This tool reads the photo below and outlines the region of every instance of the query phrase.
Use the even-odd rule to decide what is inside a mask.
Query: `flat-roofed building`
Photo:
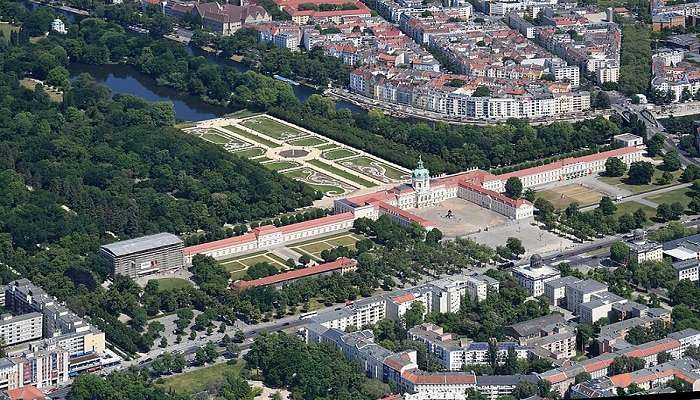
[[[658,262],[663,260],[663,247],[659,242],[644,240],[636,240],[626,243],[630,250],[629,255],[629,260],[638,264],[645,262]]]
[[[35,312],[14,316],[6,314],[1,317],[0,324],[0,338],[2,338],[4,345],[11,346],[20,343],[42,338],[42,321],[43,317],[41,313]]]
[[[181,268],[184,264],[183,242],[178,236],[168,233],[161,233],[153,235],[146,236],[100,246],[100,254],[109,264],[113,269],[115,275],[119,274],[134,278],[144,275]]]
[[[550,304],[553,306],[566,307],[566,286],[580,281],[582,280],[571,275],[563,277],[551,280],[544,283],[544,295],[550,300]]]
[[[513,275],[520,285],[527,289],[530,296],[537,297],[541,296],[545,294],[544,287],[545,283],[552,280],[560,278],[560,272],[556,269],[547,265],[535,266],[529,266],[517,267],[513,269]]]
[[[554,313],[518,323],[506,327],[506,333],[517,340],[522,344],[526,344],[533,339],[540,338],[547,335],[548,328],[566,323],[564,316],[558,313]]]
[[[571,283],[566,285],[566,295],[567,309],[578,315],[580,311],[580,305],[591,301],[594,294],[607,292],[609,286],[594,280],[588,279],[573,283]]]
[[[699,273],[699,261],[696,259],[690,259],[688,260],[675,262],[671,265],[676,273],[677,280],[688,280],[693,282],[697,282],[700,278]]]

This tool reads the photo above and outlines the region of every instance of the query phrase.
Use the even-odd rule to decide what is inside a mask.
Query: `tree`
[[[525,253],[525,249],[522,243],[519,239],[513,237],[509,237],[506,242],[506,246],[513,254],[517,255],[521,255]]]
[[[159,346],[162,348],[164,348],[168,346],[168,343],[166,338],[164,337],[162,338],[161,338]]]
[[[620,356],[615,358],[613,362],[609,368],[609,375],[617,375],[625,373],[632,372],[645,368],[645,362],[642,358],[624,356]]]
[[[299,257],[298,261],[301,265],[306,266],[310,263],[311,259],[309,255],[305,254],[304,254]]]
[[[642,185],[650,183],[654,173],[654,166],[649,162],[642,161],[638,161],[631,164],[630,168],[628,172],[628,183],[635,185]]]
[[[582,373],[578,373],[575,377],[575,384],[577,384],[590,381],[592,379],[590,374],[586,372],[580,372]]]
[[[437,243],[441,240],[443,236],[441,231],[436,228],[432,229],[426,233],[426,240],[425,238],[426,243],[433,243],[433,244]]]
[[[657,218],[662,221],[666,221],[677,220],[683,212],[684,208],[682,204],[677,202],[671,203],[673,204],[663,203],[658,205],[656,215]]]
[[[611,245],[610,250],[610,258],[614,261],[621,264],[626,264],[629,254],[629,248],[624,242],[620,241],[616,241]]]
[[[662,364],[672,360],[673,359],[671,355],[667,352],[662,352],[657,354],[657,362],[658,364]]]
[[[226,351],[232,358],[236,358],[240,352],[240,348],[237,344],[233,342],[229,342],[226,346]]]
[[[681,166],[681,162],[680,157],[678,151],[672,150],[665,153],[663,157],[663,161],[662,168],[667,171],[677,171]]]
[[[488,400],[488,397],[486,396],[476,389],[472,388],[470,388],[465,391],[466,399],[467,400]]]
[[[243,331],[239,330],[237,330],[234,334],[234,336],[233,341],[237,343],[241,343],[244,341],[245,337]]]
[[[664,137],[660,134],[656,132],[647,142],[647,153],[649,157],[654,157],[660,154],[664,144]]]
[[[700,167],[699,167],[694,164],[689,164],[684,170],[680,177],[681,181],[686,183],[695,181],[695,180],[700,178]]]
[[[505,195],[513,199],[517,199],[521,196],[523,188],[522,183],[518,177],[509,177],[505,184]]]
[[[474,97],[487,97],[491,95],[491,92],[489,88],[484,86],[479,86],[474,92],[472,95]]]
[[[611,157],[606,160],[605,165],[605,173],[603,173],[607,176],[616,177],[623,176],[627,170],[627,166],[620,158],[616,157]]]
[[[524,399],[532,396],[538,393],[538,389],[537,385],[527,381],[520,381],[513,390],[512,395],[514,397],[517,399]]]
[[[633,217],[635,222],[635,227],[638,228],[642,228],[648,221],[648,219],[646,214],[643,209],[638,209],[633,213]]]
[[[585,350],[594,334],[593,326],[589,324],[580,324],[577,328],[577,334],[576,338],[577,342],[577,347],[581,352],[585,352]]]
[[[602,211],[604,215],[614,215],[617,209],[611,198],[607,196],[603,196],[600,201],[599,203],[599,207],[598,208]]]
[[[47,83],[56,87],[62,88],[66,88],[69,83],[70,73],[65,67],[61,66],[57,66],[50,70],[48,74],[46,79]]]
[[[669,172],[668,171],[664,171],[661,176],[657,179],[657,184],[660,185],[667,185],[673,182],[673,175]]]
[[[418,301],[414,301],[411,305],[410,309],[406,311],[403,318],[406,329],[409,329],[423,322],[423,317],[425,313],[425,306],[422,302]]]
[[[602,91],[598,91],[595,97],[595,102],[594,107],[600,109],[606,109],[610,108],[610,100],[609,96],[606,92]]]

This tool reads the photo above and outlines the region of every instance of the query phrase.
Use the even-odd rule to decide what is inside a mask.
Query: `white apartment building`
[[[659,262],[663,260],[663,247],[660,243],[653,241],[642,240],[629,241],[626,245],[630,248],[629,255],[629,261],[639,264],[646,262]]]
[[[14,316],[9,314],[3,315],[0,321],[0,338],[2,338],[4,345],[11,346],[20,343],[42,338],[43,328],[42,322],[43,318],[42,314],[37,312],[30,313]]]
[[[677,280],[688,280],[692,282],[696,282],[700,279],[699,272],[699,263],[697,259],[689,259],[689,260],[674,262],[672,265],[676,273]]]
[[[567,309],[573,312],[574,314],[579,315],[580,311],[580,305],[588,302],[592,300],[592,296],[596,294],[607,292],[609,286],[594,280],[589,279],[585,280],[572,283],[566,284],[566,295]]]
[[[567,276],[547,281],[544,284],[544,295],[549,299],[551,306],[558,306],[563,307],[566,303],[566,285],[574,283],[581,281],[577,278],[572,276]]]
[[[541,296],[545,294],[544,287],[545,283],[552,280],[560,278],[560,274],[557,269],[544,265],[538,266],[534,266],[523,266],[514,268],[512,272],[513,275],[520,285],[527,289],[530,296],[537,297]]]

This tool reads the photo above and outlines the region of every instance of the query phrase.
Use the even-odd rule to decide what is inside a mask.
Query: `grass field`
[[[333,143],[329,143],[327,144],[316,146],[316,148],[323,151],[331,149],[336,148],[339,146]]]
[[[55,92],[44,86],[44,90],[48,95],[50,100],[54,102],[62,102],[63,98],[63,95],[57,92]],[[29,90],[34,91],[37,84],[38,83],[34,81],[26,78],[19,80],[19,85]]]
[[[286,169],[288,169],[301,166],[302,165],[298,163],[293,161],[277,161],[273,162],[262,164],[262,165],[267,168],[274,171],[278,171]]]
[[[224,144],[229,143],[230,139],[215,133],[205,133],[200,136],[204,139],[211,142],[217,144]]]
[[[190,282],[184,279],[180,278],[159,278],[161,279],[156,279],[159,285],[159,290],[165,290],[180,289],[187,288],[192,286]]]
[[[15,26],[7,22],[0,22],[0,32],[3,34],[0,38],[3,42],[8,43],[11,37],[11,32],[19,32],[20,28],[19,26]]]
[[[672,173],[674,179],[670,185],[658,185],[654,183],[660,178],[663,173],[664,172],[656,168],[651,183],[646,185],[632,185],[625,183],[626,177],[615,177],[599,176],[597,179],[608,184],[627,190],[633,193],[642,193],[677,184],[677,180],[682,172],[680,171],[676,171]]]
[[[219,261],[219,264],[228,272],[232,274],[232,279],[236,279],[245,273],[245,270],[249,267],[262,262],[267,262],[274,265],[279,268],[286,268],[285,264],[285,260],[283,260],[279,257],[266,251],[262,251]]]
[[[409,174],[406,172],[404,172],[378,160],[363,156],[349,160],[344,160],[347,162],[351,162],[356,165],[362,167],[374,167],[375,165],[379,166],[384,169],[384,175],[389,178],[395,180],[400,180],[406,178]]]
[[[331,150],[322,153],[322,157],[328,160],[335,160],[349,157],[359,154],[351,150],[344,148],[339,148]]]
[[[354,250],[355,246],[355,243],[363,238],[362,237],[351,233],[344,233],[328,237],[324,237],[300,243],[293,245],[292,249],[302,254],[306,253],[316,259],[320,259],[320,255],[323,250],[329,250],[337,247],[344,246]]]
[[[252,111],[245,109],[228,114],[226,114],[225,117],[240,118],[252,117],[253,116],[261,115],[261,113],[259,112]]]
[[[691,198],[688,194],[693,192],[688,188],[680,188],[668,192],[652,195],[644,198],[648,200],[658,204],[666,203],[670,204],[676,202],[680,202],[686,208],[691,201]]]
[[[241,129],[231,125],[222,128],[245,138],[271,148],[280,147],[281,145]]]
[[[249,158],[261,156],[261,155],[265,154],[265,150],[259,147],[252,147],[254,148],[250,148],[234,152],[234,154],[235,154],[241,157]]]
[[[298,139],[288,141],[287,143],[294,146],[316,146],[327,142],[326,140],[313,136],[308,136],[310,137],[306,137]]]
[[[306,180],[312,173],[305,168],[282,172],[282,174],[290,178],[304,181],[304,183],[310,186],[316,190],[327,194],[331,196],[344,194],[346,191],[342,187],[333,185],[327,185],[310,183]]]
[[[165,379],[162,385],[166,390],[185,395],[198,393],[206,390],[211,383],[224,379],[224,375],[229,372],[239,375],[245,364],[242,360],[235,365],[229,365],[225,363],[216,364],[208,367],[198,369]]]
[[[616,204],[617,208],[615,214],[617,217],[626,213],[632,214],[638,210],[638,209],[642,209],[645,213],[648,219],[650,219],[656,215],[656,209],[647,205],[632,201]],[[651,225],[653,223],[651,221],[647,221],[647,225]]]
[[[241,125],[277,140],[285,140],[307,135],[307,133],[290,126],[283,124],[265,116],[261,116],[242,121]]]
[[[324,170],[345,178],[353,182],[365,187],[373,187],[377,185],[369,181],[358,176],[340,169],[336,167],[323,162],[319,160],[309,160],[308,162],[313,165],[322,170]]]
[[[537,192],[537,196],[549,201],[557,208],[560,209],[566,208],[571,203],[576,202],[581,206],[585,206],[598,203],[604,194],[589,188],[574,184],[571,184],[563,186]]]

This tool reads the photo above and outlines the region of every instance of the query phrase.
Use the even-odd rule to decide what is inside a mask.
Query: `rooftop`
[[[518,336],[522,337],[531,336],[540,332],[541,328],[545,326],[566,322],[566,319],[560,314],[555,313],[511,325],[510,327]]]
[[[111,243],[100,247],[114,256],[122,256],[146,251],[162,247],[180,244],[184,243],[179,237],[170,233],[160,233],[152,235]]]

